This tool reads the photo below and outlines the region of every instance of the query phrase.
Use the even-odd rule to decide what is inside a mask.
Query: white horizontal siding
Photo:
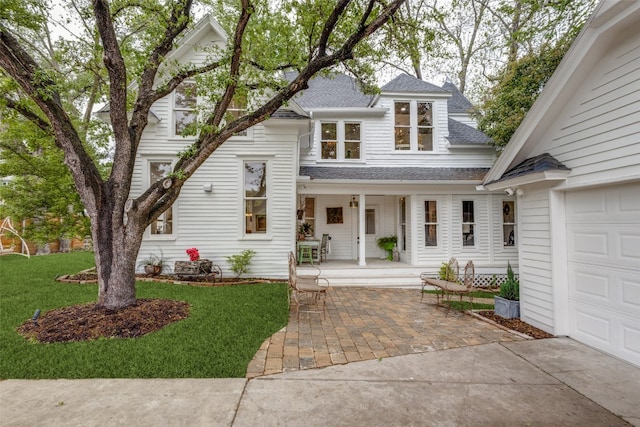
[[[361,123],[363,151],[361,162],[328,162],[319,159],[320,133],[319,121],[314,121],[312,125],[313,131],[313,139],[310,147],[306,141],[301,143],[300,160],[301,165],[328,164],[339,164],[345,166],[387,166],[391,165],[399,167],[489,167],[493,164],[494,156],[491,151],[483,150],[466,150],[450,151],[447,147],[448,125],[447,106],[446,99],[433,99],[434,135],[434,152],[395,151],[394,139],[393,106],[394,98],[382,97],[378,102],[375,108],[387,108],[387,113],[381,116],[361,118],[353,118]],[[349,116],[337,116],[333,118],[327,118],[322,121],[349,120]]]
[[[548,193],[544,191],[526,191],[525,196],[518,199],[518,234],[520,251],[519,256],[519,270],[521,297],[521,313],[522,319],[547,331],[552,330],[554,326],[553,315],[553,302],[551,262],[551,237],[549,229],[549,208]]]
[[[639,174],[640,148],[637,135],[640,124],[640,33],[636,33],[620,43],[605,55],[582,86],[584,92],[578,95],[574,104],[570,106],[571,113],[550,130],[551,142],[550,153],[572,169],[568,182],[569,186],[592,182],[613,181],[635,174]]]
[[[227,141],[205,162],[185,185],[176,204],[175,236],[172,240],[160,241],[145,239],[140,252],[141,257],[162,247],[164,255],[174,261],[187,259],[186,248],[197,247],[202,257],[211,259],[223,269],[224,276],[232,276],[225,256],[238,254],[247,248],[257,252],[251,264],[251,275],[266,277],[284,277],[286,273],[287,254],[294,239],[295,221],[294,203],[295,199],[295,146],[297,142],[296,131],[266,131],[261,125],[255,134],[260,138],[254,141]],[[268,198],[269,211],[268,220],[269,238],[261,235],[243,237],[244,213],[242,188],[244,160],[266,160],[269,165]],[[213,191],[209,193],[203,191],[203,185],[213,182]],[[136,183],[133,188],[143,188]]]

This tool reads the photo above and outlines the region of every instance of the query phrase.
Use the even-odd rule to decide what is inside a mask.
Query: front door
[[[377,240],[379,237],[379,212],[378,205],[366,205],[365,214],[365,245],[366,243],[365,252],[367,257],[378,257],[380,254],[380,250],[377,245]]]

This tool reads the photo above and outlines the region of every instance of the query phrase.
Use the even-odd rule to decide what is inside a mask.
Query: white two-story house
[[[161,252],[171,260],[187,260],[186,249],[197,246],[202,257],[211,259],[228,272],[225,257],[251,248],[256,254],[251,264],[251,275],[262,277],[286,277],[288,252],[296,250],[297,231],[301,223],[310,223],[314,236],[331,235],[330,250],[323,271],[338,263],[360,269],[379,261],[384,252],[375,244],[379,237],[396,235],[400,262],[389,262],[388,266],[435,271],[453,255],[462,263],[473,259],[478,272],[504,273],[508,261],[517,265],[517,209],[515,196],[476,191],[497,156],[487,137],[475,128],[470,103],[450,82],[441,87],[402,74],[383,86],[377,96],[363,93],[354,79],[342,74],[312,79],[308,88],[266,121],[225,142],[185,185],[177,202],[147,230],[139,256]],[[177,158],[177,153],[193,140],[180,134],[185,125],[194,120],[193,106],[198,102],[188,82],[153,106],[154,119],[148,126],[139,150],[132,195],[140,194],[149,183],[166,175]],[[200,61],[198,44],[224,43],[225,34],[211,18],[200,22],[170,58],[183,62]],[[412,275],[415,284],[420,283],[416,274]]]

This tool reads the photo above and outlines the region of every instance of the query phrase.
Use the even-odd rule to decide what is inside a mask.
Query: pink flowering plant
[[[190,248],[186,250],[186,252],[189,256],[190,257],[190,261],[198,261],[200,258],[199,252],[197,248],[193,247],[195,248]]]

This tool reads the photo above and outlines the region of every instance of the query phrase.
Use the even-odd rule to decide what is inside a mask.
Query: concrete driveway
[[[614,426],[640,425],[640,369],[603,354],[567,338],[493,343],[371,360],[323,368],[288,372],[249,379],[169,379],[7,380],[0,382],[0,425],[5,426],[279,426],[511,426],[515,425]]]

